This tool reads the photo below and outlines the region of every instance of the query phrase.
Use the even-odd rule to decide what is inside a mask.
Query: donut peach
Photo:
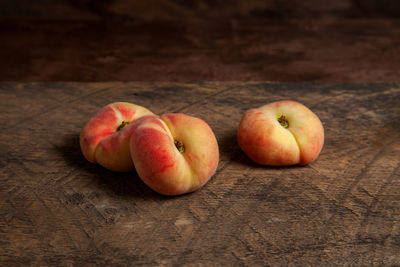
[[[219,161],[219,151],[216,138],[212,130],[207,123],[200,119],[183,114],[166,114],[158,118],[153,117],[145,119],[139,124],[132,135],[130,144],[131,156],[137,172],[143,181],[151,188],[160,194],[169,195],[178,195],[195,191],[204,185],[212,176],[215,172]]]
[[[324,144],[324,130],[321,122],[317,115],[301,103],[293,101],[280,101],[268,104],[261,107],[248,110],[243,116],[239,125],[237,138],[239,146],[250,158],[257,163],[264,165],[282,166],[283,165],[305,165],[315,160],[318,156]]]
[[[80,144],[81,150],[86,159],[93,163],[97,163],[108,169],[115,171],[131,171],[135,169],[130,154],[129,144],[130,138],[136,127],[133,122],[143,119],[149,116],[155,116],[152,112],[145,108],[134,104],[123,102],[116,102],[103,107],[98,113],[89,120],[83,128],[80,134]]]

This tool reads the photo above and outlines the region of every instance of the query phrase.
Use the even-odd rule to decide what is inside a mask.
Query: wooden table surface
[[[395,83],[364,84],[350,83],[236,83],[232,82],[182,83],[0,83],[0,265],[83,266],[103,265],[188,266],[219,266],[312,265],[317,266],[336,265],[391,266],[400,264],[400,86]],[[202,189],[194,193],[176,197],[162,197],[143,184],[136,173],[115,173],[86,161],[80,151],[78,139],[80,130],[89,118],[103,106],[114,101],[126,101],[145,106],[156,113],[181,112],[202,118],[210,124],[218,139],[221,158],[217,172]],[[278,168],[260,166],[253,163],[242,153],[236,142],[236,132],[239,121],[245,110],[280,99],[291,99],[299,101],[311,108],[321,119],[325,128],[325,145],[319,158],[310,165]]]

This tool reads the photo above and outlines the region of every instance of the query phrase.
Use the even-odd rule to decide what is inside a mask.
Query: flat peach
[[[80,135],[80,144],[81,150],[86,159],[91,162],[100,164],[106,168],[115,171],[130,171],[135,169],[131,159],[129,147],[129,140],[135,128],[132,123],[137,120],[149,116],[155,116],[152,112],[143,107],[134,104],[122,102],[118,102],[107,105],[103,108],[93,117],[89,121],[83,128]]]
[[[242,150],[254,161],[260,164],[277,166],[298,164],[305,165],[311,162],[317,158],[323,146],[324,140],[324,130],[321,122],[317,116],[309,109],[300,103],[293,101],[279,101],[262,106],[258,108],[248,110],[243,116],[238,129],[238,143]]]
[[[211,177],[215,173],[219,159],[219,151],[217,141],[213,132],[206,122],[197,118],[182,114],[167,114],[157,118],[149,118],[140,123],[132,136],[130,145],[132,160],[138,173],[141,178],[149,187],[158,192],[165,195],[177,195],[195,191],[204,185]]]

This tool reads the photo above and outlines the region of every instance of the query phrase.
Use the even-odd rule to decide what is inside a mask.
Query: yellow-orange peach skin
[[[268,104],[258,108],[248,110],[242,118],[239,126],[237,139],[240,147],[251,159],[257,163],[264,165],[280,166],[287,165],[305,165],[311,162],[317,158],[324,144],[324,130],[320,119],[309,109],[301,103],[293,101],[280,101]]]
[[[116,102],[106,106],[99,111],[96,115],[91,118],[83,128],[80,135],[80,144],[81,150],[86,159],[93,163],[97,163],[108,169],[115,171],[130,171],[134,170],[134,165],[131,160],[129,142],[131,136],[135,129],[133,122],[148,116],[155,116],[152,112],[145,108],[134,104],[123,102]]]
[[[139,175],[144,182],[146,184],[155,191],[165,195],[177,195],[195,191],[204,185],[211,177],[215,173],[219,160],[219,151],[217,141],[213,132],[207,123],[200,119],[182,114],[166,114],[158,118],[153,118],[147,119],[140,123],[135,131],[132,135],[130,146],[132,159]]]

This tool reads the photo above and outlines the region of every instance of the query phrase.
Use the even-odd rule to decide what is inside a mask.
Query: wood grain
[[[119,266],[124,265],[167,266],[194,265],[214,266],[319,265],[391,266],[400,265],[400,85],[393,83],[358,84],[352,83],[224,83],[218,82],[195,83],[0,83],[0,266],[36,265],[45,266],[98,265]],[[163,197],[153,192],[141,182],[136,173],[114,173],[86,161],[80,153],[78,138],[80,129],[97,110],[108,103],[122,100],[145,106],[156,113],[181,112],[202,118],[209,123],[216,135],[220,146],[221,160],[216,174],[205,187],[194,193],[177,197]],[[254,164],[241,152],[236,142],[236,130],[243,111],[280,99],[291,99],[299,101],[311,108],[323,121],[326,135],[325,145],[318,160],[305,167],[270,168]]]
[[[117,81],[173,81],[177,82],[210,81],[349,82],[391,82],[399,80],[400,72],[400,2],[396,0],[337,0],[323,3],[319,0],[233,0],[228,2],[217,0],[198,0],[194,1],[168,0],[135,1],[127,0],[58,0],[56,4],[49,0],[14,0],[0,2],[0,81],[32,82],[69,81],[94,82]]]
[[[203,81],[263,81],[300,82],[309,81],[332,82],[388,82],[397,81],[400,74],[400,54],[398,49],[400,41],[400,21],[391,19],[311,19],[287,20],[253,19],[210,20],[205,17],[201,20],[155,21],[147,22],[127,22],[121,23],[107,20],[98,22],[88,21],[0,21],[0,37],[1,41],[0,58],[3,63],[0,67],[0,81],[32,82],[67,81],[95,82],[114,81],[173,81],[178,82]]]

